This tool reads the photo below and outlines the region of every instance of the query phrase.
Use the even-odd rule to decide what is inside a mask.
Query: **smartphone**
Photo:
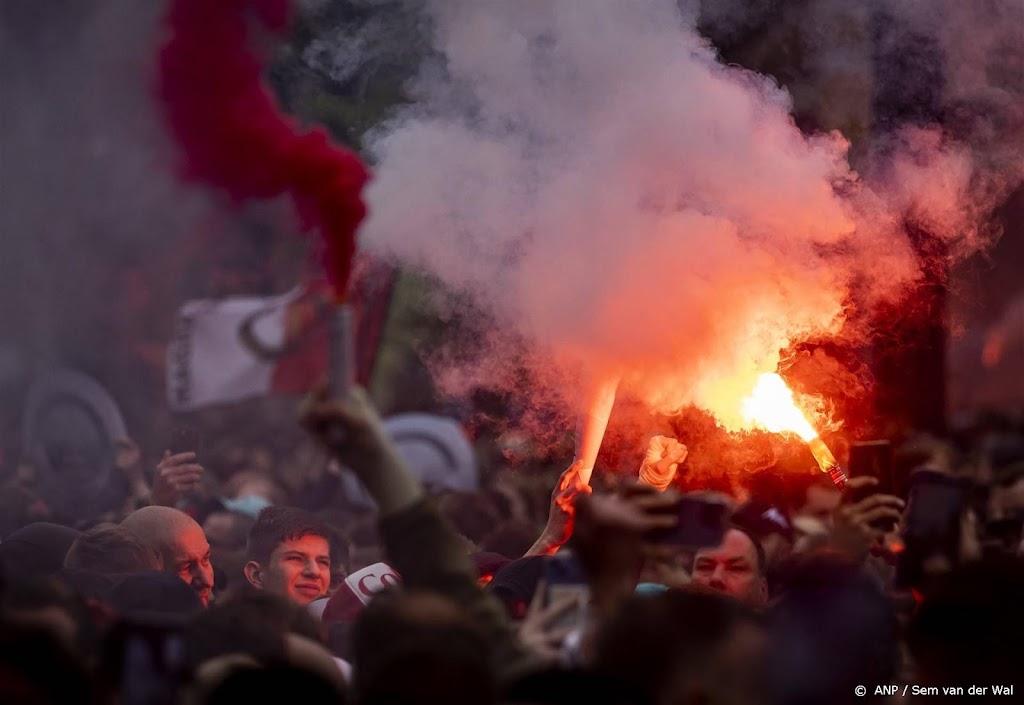
[[[901,496],[902,490],[896,489],[893,475],[892,450],[890,441],[886,440],[857,441],[851,444],[848,465],[849,477],[874,477],[878,483],[872,486],[850,490],[846,500],[851,503],[856,503],[872,495],[881,494]],[[874,527],[884,531],[891,531],[895,524],[896,519],[881,519],[871,523]]]
[[[189,426],[180,426],[172,429],[169,444],[169,449],[172,454],[177,454],[187,452],[195,452],[198,456],[201,439],[201,434],[197,428]]]
[[[731,512],[729,504],[722,498],[694,493],[682,497],[675,511],[677,525],[671,529],[656,532],[651,538],[657,542],[683,546],[689,548],[700,548],[717,546],[721,544],[726,533]]]
[[[546,607],[570,597],[576,597],[576,607],[557,618],[552,627],[558,629],[582,626],[584,621],[590,594],[586,573],[577,559],[570,554],[561,552],[547,559],[544,570],[543,579],[545,592],[544,601]]]
[[[892,450],[890,441],[886,440],[856,441],[850,445],[848,468],[850,477],[874,477],[879,484],[851,493],[851,500],[857,501],[873,494],[896,494],[892,472]]]
[[[921,469],[911,474],[906,520],[905,535],[908,541],[928,542],[947,541],[951,536],[959,537],[961,516],[967,505],[970,487],[966,480],[935,471]]]
[[[927,562],[935,558],[942,558],[949,566],[955,566],[959,561],[960,529],[962,516],[968,505],[970,485],[962,479],[931,470],[919,469],[910,474],[910,485],[903,537],[905,548],[899,555],[897,566],[897,582],[904,587],[919,587],[928,581]]]

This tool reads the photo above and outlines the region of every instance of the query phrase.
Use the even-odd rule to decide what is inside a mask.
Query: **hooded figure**
[[[118,507],[128,494],[128,482],[116,469],[116,442],[127,437],[124,420],[116,403],[105,389],[90,377],[71,370],[59,370],[49,373],[34,383],[29,392],[26,406],[24,445],[27,459],[36,470],[39,495],[61,520],[70,523],[93,518]]]

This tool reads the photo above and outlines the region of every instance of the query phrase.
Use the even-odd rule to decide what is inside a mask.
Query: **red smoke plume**
[[[182,169],[186,179],[204,181],[225,192],[236,202],[274,197],[286,193],[291,194],[305,227],[316,227],[323,236],[323,261],[337,299],[344,297],[355,247],[354,233],[367,212],[360,193],[369,176],[358,156],[333,144],[322,128],[300,133],[296,122],[281,113],[268,87],[262,82],[262,64],[247,45],[247,23],[251,16],[270,31],[281,32],[288,24],[290,0],[172,0],[166,23],[170,37],[161,51],[159,65],[159,93],[170,128],[182,150]]]

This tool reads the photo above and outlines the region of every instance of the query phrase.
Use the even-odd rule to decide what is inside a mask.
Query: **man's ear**
[[[767,581],[765,578],[761,578],[760,581],[759,589],[761,601],[760,604],[763,605],[767,604],[769,596],[769,593]]]
[[[243,567],[243,572],[250,585],[258,589],[263,589],[262,570],[261,566],[255,561],[250,561]]]

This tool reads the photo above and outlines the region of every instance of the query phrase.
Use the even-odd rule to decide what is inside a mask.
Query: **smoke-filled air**
[[[371,213],[361,245],[426,270],[494,316],[497,328],[472,373],[438,370],[448,386],[519,384],[507,376],[511,337],[524,341],[535,376],[563,396],[589,379],[622,374],[622,387],[657,412],[671,412],[691,404],[710,412],[728,431],[744,430],[741,399],[753,389],[759,374],[777,370],[782,350],[804,339],[861,334],[848,323],[881,302],[898,302],[926,267],[905,233],[908,219],[942,241],[952,256],[975,252],[995,237],[984,225],[984,209],[1006,184],[992,169],[980,170],[969,148],[928,125],[898,128],[863,158],[860,172],[850,166],[848,140],[837,131],[804,134],[793,121],[791,95],[768,77],[723,62],[675,1],[501,2],[449,0],[427,3],[439,59],[423,67],[412,88],[416,100],[370,137],[375,175],[367,193]]]

